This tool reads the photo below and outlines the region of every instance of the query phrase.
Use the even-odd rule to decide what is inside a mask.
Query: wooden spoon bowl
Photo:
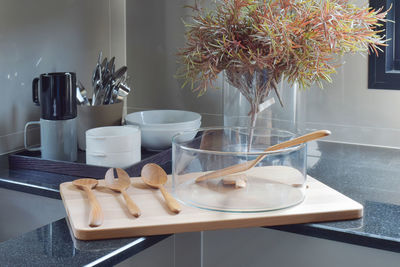
[[[153,163],[149,163],[144,166],[141,172],[141,177],[144,182],[148,185],[154,188],[158,188],[166,183],[168,178],[166,172],[158,165]]]
[[[167,182],[168,178],[166,173],[159,165],[152,163],[150,163],[145,165],[142,169],[141,173],[141,177],[144,182],[151,187],[160,189],[163,195],[170,210],[178,214],[181,210],[180,204],[167,192],[163,185]]]
[[[107,187],[114,191],[118,192],[122,192],[122,191],[127,189],[130,186],[131,182],[120,178],[116,179],[114,178],[113,173],[112,174],[113,169],[109,169],[106,173],[106,179],[105,179]],[[107,176],[112,177],[111,179],[107,179]]]
[[[72,183],[80,189],[85,190],[84,188],[88,188],[91,189],[95,188],[98,184],[98,180],[89,178],[81,178],[83,179],[78,179],[73,181]]]
[[[105,179],[107,187],[114,191],[119,192],[123,195],[124,198],[127,206],[130,213],[136,217],[138,217],[142,214],[139,208],[133,201],[127,193],[126,190],[131,184],[130,178],[128,174],[123,170],[121,169],[117,169],[118,179],[115,179],[114,174],[114,170],[115,169],[112,168],[108,169],[105,175]]]

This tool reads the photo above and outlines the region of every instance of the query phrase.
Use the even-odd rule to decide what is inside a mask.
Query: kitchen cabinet
[[[0,188],[0,242],[10,239],[31,231],[39,227],[60,219],[66,216],[65,210],[61,200],[53,199],[37,195]]]

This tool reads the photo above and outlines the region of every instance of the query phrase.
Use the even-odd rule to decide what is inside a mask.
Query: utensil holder
[[[78,147],[82,150],[86,150],[86,139],[85,132],[90,129],[105,126],[117,126],[121,125],[122,121],[123,107],[123,100],[113,104],[105,105],[90,106],[82,105],[78,105],[78,125],[77,129],[78,141]]]

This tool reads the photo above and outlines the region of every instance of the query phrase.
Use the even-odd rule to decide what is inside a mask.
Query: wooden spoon
[[[95,188],[97,186],[98,182],[96,179],[84,178],[76,180],[75,181],[74,179],[73,184],[80,189],[85,191],[88,197],[89,202],[91,207],[89,217],[89,226],[94,227],[100,226],[103,222],[103,213],[102,211],[99,203],[91,189]]]
[[[114,191],[122,193],[129,211],[133,216],[138,217],[141,215],[141,211],[126,192],[126,190],[130,185],[131,184],[129,175],[126,173],[127,177],[127,179],[125,175],[120,176],[121,171],[125,172],[121,169],[117,169],[118,179],[115,179],[114,174],[114,170],[115,169],[112,168],[108,169],[105,175],[106,186]]]
[[[159,165],[152,163],[150,163],[145,165],[142,169],[141,173],[141,177],[144,182],[151,187],[160,189],[163,195],[170,210],[178,214],[181,210],[180,204],[167,192],[163,185],[166,183],[168,178],[166,173]]]
[[[240,172],[246,171],[252,168],[265,158],[268,154],[261,154],[256,159],[224,168],[201,176],[196,179],[196,182],[206,181],[205,180],[218,178]],[[301,144],[306,142],[324,137],[330,135],[330,131],[326,130],[319,130],[284,142],[269,147],[263,152],[267,152],[281,149]]]

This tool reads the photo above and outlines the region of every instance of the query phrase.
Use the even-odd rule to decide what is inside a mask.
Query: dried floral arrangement
[[[194,11],[191,23],[186,23],[186,44],[178,53],[182,66],[177,76],[185,80],[184,86],[189,83],[194,91],[201,95],[212,86],[221,72],[225,71],[228,82],[240,90],[251,105],[250,114],[254,123],[259,106],[273,89],[277,93],[277,85],[283,77],[290,83],[298,82],[301,88],[306,88],[315,82],[322,86],[322,81],[331,82],[331,76],[339,65],[335,56],[351,52],[371,52],[376,53],[380,46],[385,45],[385,37],[380,35],[378,28],[384,22],[387,11],[375,10],[365,7],[358,7],[344,0],[215,0],[213,9],[203,9],[196,3],[191,7]],[[253,86],[255,80],[258,86]]]

